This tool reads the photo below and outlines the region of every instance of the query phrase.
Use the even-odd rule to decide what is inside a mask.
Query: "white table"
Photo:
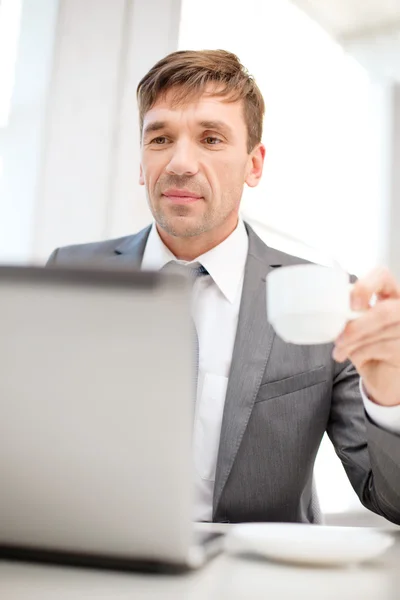
[[[398,600],[400,596],[400,531],[391,531],[397,543],[376,561],[356,567],[336,568],[312,568],[285,566],[261,560],[253,560],[227,555],[221,555],[200,571],[182,576],[151,576],[80,569],[0,562],[0,600],[168,600],[300,600],[304,599],[341,600]]]

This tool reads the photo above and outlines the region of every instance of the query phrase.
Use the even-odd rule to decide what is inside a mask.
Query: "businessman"
[[[198,389],[194,428],[194,456],[196,472],[195,518],[200,521],[236,522],[254,521],[320,522],[320,516],[313,483],[314,463],[323,434],[326,430],[363,505],[396,523],[400,523],[400,287],[389,272],[380,268],[355,284],[352,294],[353,309],[366,309],[364,316],[349,324],[333,345],[299,346],[283,343],[268,323],[265,308],[265,277],[272,268],[305,262],[300,259],[268,247],[238,215],[244,185],[257,186],[262,175],[266,149],[261,142],[265,102],[255,82],[234,54],[219,50],[174,52],[157,63],[143,78],[138,87],[141,140],[140,184],[145,187],[154,222],[139,233],[115,240],[55,249],[48,264],[99,263],[107,267],[120,265],[159,270],[178,262],[193,274],[193,314],[199,341]],[[377,294],[378,302],[368,310],[371,295]]]

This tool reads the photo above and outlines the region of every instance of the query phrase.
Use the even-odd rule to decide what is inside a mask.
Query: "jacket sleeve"
[[[359,376],[355,368],[349,360],[343,364],[335,363],[335,369],[332,388],[331,408],[327,432],[344,467],[351,483],[361,502],[367,508],[395,523],[400,525],[400,435],[386,431],[373,423],[366,413],[359,388]]]

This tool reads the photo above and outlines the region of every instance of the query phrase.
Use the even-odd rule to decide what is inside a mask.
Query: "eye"
[[[219,138],[212,136],[208,136],[203,140],[205,141],[207,145],[217,145],[222,142],[221,141]]]
[[[159,136],[155,138],[151,141],[152,144],[159,145],[163,145],[167,142],[167,138],[164,136]]]

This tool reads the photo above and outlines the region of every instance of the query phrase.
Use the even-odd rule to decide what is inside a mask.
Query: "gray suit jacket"
[[[327,432],[358,496],[366,507],[400,525],[400,437],[375,426],[365,413],[359,390],[359,377],[351,363],[338,364],[331,357],[332,345],[300,346],[285,343],[276,335],[266,318],[266,274],[275,267],[306,262],[300,259],[270,248],[246,225],[249,237],[249,248],[236,338],[223,418],[214,493],[213,520],[221,522],[260,521],[317,522],[319,518],[313,490],[313,466],[323,434]],[[134,235],[104,242],[72,246],[55,250],[49,260],[50,265],[96,263],[108,268],[122,266],[140,267],[150,227]]]

